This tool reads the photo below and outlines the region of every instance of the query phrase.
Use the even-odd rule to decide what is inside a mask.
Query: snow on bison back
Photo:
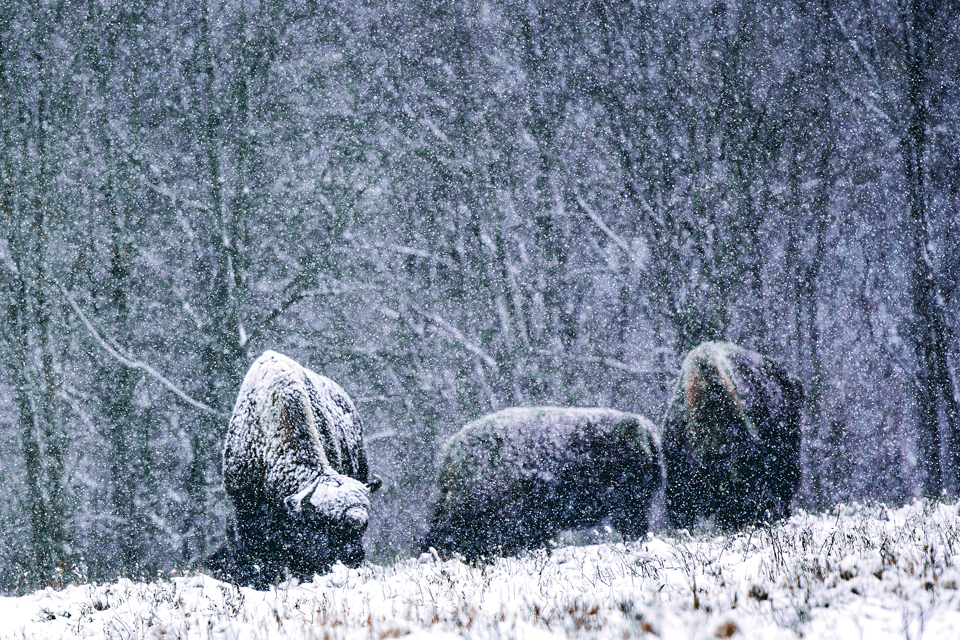
[[[262,588],[287,573],[306,579],[327,571],[336,560],[355,567],[363,560],[362,536],[369,520],[370,493],[379,483],[368,483],[368,465],[362,439],[362,423],[348,394],[336,383],[275,352],[267,351],[253,363],[243,382],[231,418],[223,456],[224,485],[235,506],[235,526],[226,549],[210,563],[231,579]]]
[[[623,535],[634,538],[647,530],[651,501],[662,485],[662,468],[659,441],[653,424],[641,416],[603,408],[510,408],[470,422],[448,440],[441,455],[433,519],[424,545],[459,552],[470,558],[542,546],[560,530],[593,526],[607,519]]]
[[[724,342],[705,342],[691,351],[682,364],[680,377],[664,418],[662,436],[667,476],[666,495],[668,516],[675,527],[690,527],[700,520],[712,519],[721,527],[737,527],[763,519],[784,517],[790,514],[790,503],[799,483],[800,415],[803,394],[801,383],[779,363],[758,353]]]

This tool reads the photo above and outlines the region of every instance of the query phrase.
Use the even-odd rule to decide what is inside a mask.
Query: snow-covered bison
[[[458,552],[471,559],[490,554],[506,554],[543,545],[560,530],[594,526],[609,518],[610,524],[627,537],[636,537],[647,530],[650,505],[663,480],[660,444],[653,424],[641,416],[603,408],[510,408],[470,422],[448,440],[442,452],[432,522],[423,546]]]
[[[706,342],[693,349],[684,359],[679,379],[663,421],[662,439],[667,478],[666,490],[667,512],[675,527],[690,527],[699,521],[712,519],[716,525],[725,528],[737,528],[749,523],[789,516],[791,500],[799,484],[800,427],[803,393],[801,383],[777,361],[727,342]]]
[[[229,579],[262,588],[288,573],[303,579],[327,571],[336,560],[355,567],[365,558],[361,538],[367,526],[370,504],[369,496],[379,485],[379,479],[369,482],[367,460],[362,441],[362,423],[348,394],[337,384],[276,352],[267,351],[253,363],[243,382],[231,418],[223,456],[224,485],[235,507],[235,523],[227,544],[211,564]]]

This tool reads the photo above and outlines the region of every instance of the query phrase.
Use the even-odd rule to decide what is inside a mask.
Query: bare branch
[[[841,89],[848,97],[855,101],[859,102],[870,111],[876,114],[882,120],[892,125],[893,123],[889,115],[874,102],[868,99],[861,94],[854,92],[846,86],[842,86]]]
[[[449,145],[450,141],[447,137],[431,119],[425,117],[420,119],[420,122],[428,128],[439,140],[445,144]]]
[[[659,377],[664,378],[679,375],[678,371],[650,369],[641,369],[610,357],[592,356],[583,355],[581,356],[573,355],[542,349],[534,351],[539,355],[551,357],[575,362],[586,363],[593,363],[602,364],[611,368],[622,370],[635,375],[645,377]]]
[[[124,355],[100,335],[65,288],[57,282],[60,290],[65,298],[93,338],[97,341],[104,350],[118,361],[128,367],[143,370],[157,380],[185,402],[200,410],[220,417],[229,418],[229,416],[199,401],[193,399],[173,383],[149,365],[130,358]]]
[[[149,189],[169,199],[175,206],[179,203],[198,210],[209,212],[211,211],[210,207],[204,203],[180,196],[171,189],[161,184],[154,184],[141,174],[140,179],[141,183]]]
[[[368,443],[391,438],[397,435],[396,430],[392,429],[387,429],[365,437],[363,442]]]
[[[184,197],[179,194],[162,182],[156,183],[151,182],[146,175],[147,171],[155,175],[159,174],[159,170],[153,165],[149,164],[141,158],[135,150],[128,148],[125,150],[127,158],[130,162],[140,170],[137,175],[142,184],[150,190],[170,200],[174,206],[181,204],[193,209],[202,211],[211,212],[210,206],[200,201]]]
[[[478,356],[490,367],[495,370],[499,369],[498,363],[489,355],[478,346],[474,344],[467,338],[453,325],[437,314],[433,313],[427,312],[411,304],[412,309],[424,317],[432,322],[450,336],[460,343],[464,348]]]
[[[596,214],[583,198],[580,193],[576,193],[576,198],[581,207],[590,219],[618,246],[622,249],[636,266],[643,267],[635,253],[625,241],[609,227],[605,224],[598,214]]]
[[[878,93],[883,101],[888,104],[893,104],[886,96],[880,79],[873,66],[861,49],[858,43],[848,29],[835,9],[832,14],[843,35],[859,61],[873,82]],[[881,111],[880,107],[874,104],[864,102],[873,111]],[[882,118],[888,122],[892,122],[892,117],[888,114],[883,113]]]
[[[354,285],[346,285],[336,288],[328,286],[324,288],[307,289],[306,286],[313,283],[308,281],[303,287],[295,290],[291,293],[266,316],[258,321],[258,327],[252,330],[247,337],[247,343],[258,337],[267,326],[300,301],[313,297],[344,294],[367,290],[376,290],[377,286],[360,284]]]
[[[346,239],[355,241],[360,247],[366,249],[373,248],[391,251],[403,255],[409,255],[431,260],[452,268],[456,267],[454,261],[426,250],[416,247],[411,247],[398,244],[379,241],[370,241],[358,236],[346,232],[344,236]]]

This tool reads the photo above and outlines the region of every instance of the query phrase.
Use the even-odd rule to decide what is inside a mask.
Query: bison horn
[[[370,492],[373,493],[375,492],[382,486],[383,482],[382,478],[379,475],[373,474],[372,478],[366,485]]]
[[[290,513],[300,515],[303,511],[304,501],[310,496],[320,482],[321,478],[317,478],[312,482],[307,485],[299,492],[284,499],[284,504]],[[305,504],[310,505],[309,499]]]

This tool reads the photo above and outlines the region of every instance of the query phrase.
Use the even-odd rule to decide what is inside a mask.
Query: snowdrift
[[[882,505],[847,505],[823,514],[798,513],[785,523],[747,529],[735,535],[649,535],[637,541],[610,541],[586,546],[559,546],[473,565],[428,554],[382,566],[367,563],[354,570],[337,564],[331,573],[301,584],[285,583],[263,593],[196,575],[139,583],[123,580],[107,584],[84,584],[0,599],[0,636],[23,638],[421,638],[466,637],[470,638],[633,637],[690,638],[955,638],[960,625],[960,521],[957,504],[918,501],[894,511]]]

